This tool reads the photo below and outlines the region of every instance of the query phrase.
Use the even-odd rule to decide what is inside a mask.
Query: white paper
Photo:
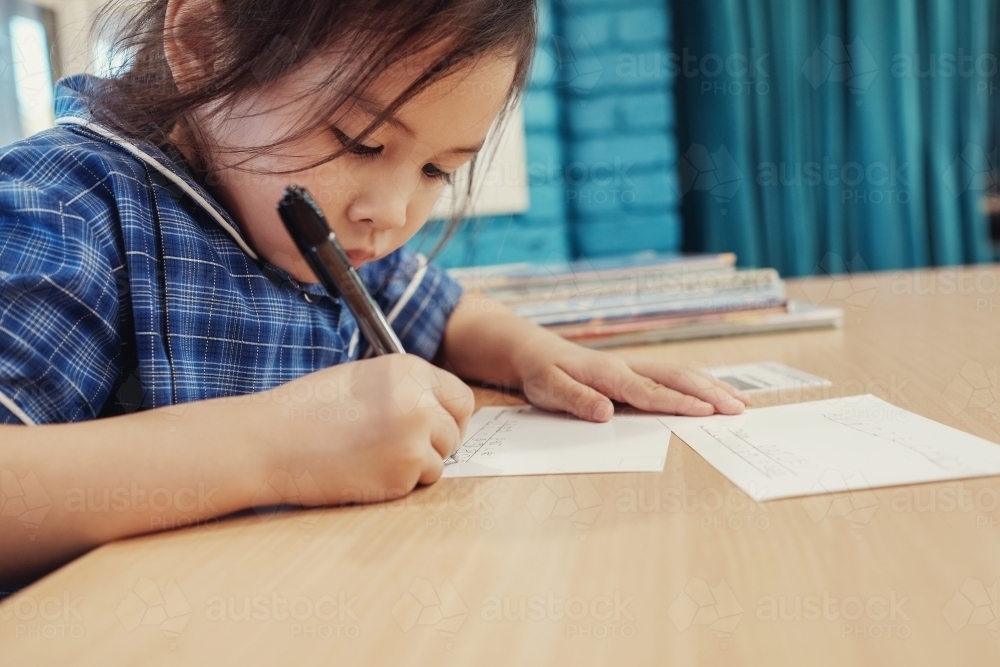
[[[445,463],[443,477],[472,477],[620,472],[659,472],[663,470],[671,433],[663,416],[616,414],[611,421],[602,424],[589,422],[564,414],[549,413],[525,406],[484,408],[475,414],[470,421],[465,442]]]
[[[684,417],[663,418],[674,432],[720,472],[756,501],[937,481],[1000,475],[1000,446],[907,411],[871,395],[865,395],[749,410],[738,416]]]
[[[758,362],[705,369],[707,373],[749,394],[773,391],[790,391],[806,388],[827,386],[832,385],[831,381],[790,367],[776,362]]]

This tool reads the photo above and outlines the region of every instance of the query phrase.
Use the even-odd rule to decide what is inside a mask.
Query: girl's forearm
[[[524,381],[519,363],[525,351],[538,351],[540,347],[560,348],[569,344],[559,336],[527,321],[502,304],[475,294],[466,294],[449,319],[442,345],[441,357],[447,368],[463,378],[480,382],[493,383],[516,388]]]
[[[227,400],[213,400],[82,423],[32,427],[0,425],[0,468],[3,472],[4,515],[0,530],[0,581],[9,583],[44,572],[106,541],[158,530],[196,524],[249,506],[255,494],[265,486],[272,465],[266,457],[267,425],[248,423],[248,411]]]

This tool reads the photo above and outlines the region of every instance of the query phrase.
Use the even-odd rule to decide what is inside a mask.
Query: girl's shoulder
[[[116,178],[140,179],[143,170],[139,161],[119,147],[79,127],[61,125],[0,148],[0,188],[14,188],[27,189],[64,202],[76,202],[104,194],[113,195],[110,182]]]

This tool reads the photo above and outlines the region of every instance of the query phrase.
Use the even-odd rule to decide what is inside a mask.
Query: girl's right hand
[[[296,480],[296,502],[308,506],[380,501],[405,495],[418,485],[436,482],[443,472],[443,461],[458,448],[475,405],[471,389],[455,376],[413,355],[393,354],[340,365],[307,375],[262,394],[264,406],[273,406],[263,427],[265,458],[272,462],[271,487],[283,483],[279,480]]]

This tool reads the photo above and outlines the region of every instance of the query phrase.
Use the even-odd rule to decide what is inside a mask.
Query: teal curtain
[[[684,216],[685,251],[735,251],[742,265],[775,266],[785,275],[967,263],[987,260],[991,254],[983,199],[997,191],[996,138],[990,126],[1000,85],[996,47],[997,1],[987,0],[672,0],[674,55],[670,63],[676,93],[679,161],[674,173]]]

